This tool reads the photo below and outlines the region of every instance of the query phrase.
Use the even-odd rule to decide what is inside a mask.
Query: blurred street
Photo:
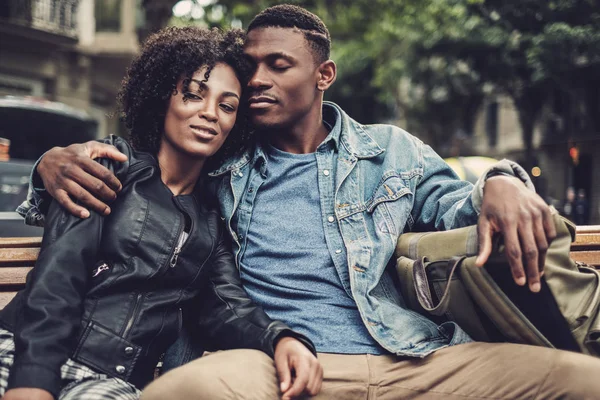
[[[332,57],[338,68],[338,81],[326,94],[326,99],[337,103],[360,123],[390,123],[400,126],[433,147],[464,179],[475,180],[489,162],[507,157],[520,163],[530,174],[540,195],[576,224],[600,224],[600,104],[600,8],[595,0],[349,0],[288,1],[317,13],[329,27],[333,40]],[[11,212],[24,200],[31,166],[48,149],[116,134],[127,135],[116,111],[116,96],[125,71],[148,34],[167,25],[196,25],[225,28],[244,28],[259,10],[281,2],[264,0],[5,0],[0,3],[0,218],[0,237],[19,234],[1,221],[16,218]]]

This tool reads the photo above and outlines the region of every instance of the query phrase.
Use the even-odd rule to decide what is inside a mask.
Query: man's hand
[[[74,203],[73,199],[101,214],[108,215],[111,208],[104,202],[110,202],[116,198],[116,194],[121,188],[121,183],[109,170],[92,159],[104,157],[123,162],[128,158],[113,146],[93,141],[81,144],[73,144],[65,148],[54,147],[45,154],[37,167],[37,171],[50,195],[72,214],[84,218],[89,217],[89,211],[85,208]]]
[[[275,350],[274,361],[280,383],[280,389],[282,393],[282,400],[287,400],[306,394],[313,396],[319,393],[321,387],[323,376],[322,366],[314,355],[299,341],[291,337],[284,337],[277,342]]]
[[[4,400],[54,400],[54,397],[48,392],[46,390],[34,388],[16,388],[7,391],[2,398]]]
[[[506,254],[509,262],[514,280],[518,285],[523,286],[527,282],[531,291],[537,293],[540,289],[540,277],[543,273],[546,254],[549,245],[556,236],[556,230],[550,209],[539,195],[526,188],[524,184],[516,178],[503,176],[496,176],[488,179],[485,183],[483,201],[478,223],[479,253],[475,265],[483,266],[492,252],[492,238],[494,233],[499,233],[503,235]]]

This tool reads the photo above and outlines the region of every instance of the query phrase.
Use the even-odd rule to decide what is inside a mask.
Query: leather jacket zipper
[[[122,335],[126,339],[130,331],[137,316],[138,310],[141,303],[142,298],[144,295],[144,293],[138,293],[136,299],[130,318],[128,320]]]
[[[178,259],[178,257],[181,252],[183,245],[185,241],[185,237],[184,230],[182,229],[179,234],[177,242],[177,244],[172,255],[170,259],[170,267],[173,268],[175,267]]]
[[[97,276],[104,271],[108,270],[109,269],[109,265],[105,262],[101,264],[93,271],[92,277],[96,277]]]
[[[178,310],[178,335],[181,333],[183,320],[182,312],[182,308],[180,307]]]

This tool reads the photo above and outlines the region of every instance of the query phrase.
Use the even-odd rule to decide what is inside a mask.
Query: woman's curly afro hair
[[[243,45],[246,37],[242,30],[234,29],[224,32],[215,28],[209,29],[189,26],[187,27],[167,27],[150,36],[145,42],[140,55],[132,62],[122,83],[118,98],[121,115],[129,131],[131,144],[135,149],[157,154],[164,128],[164,121],[169,99],[173,95],[177,93],[177,83],[183,77],[185,86],[197,70],[205,66],[209,69],[206,78],[216,63],[225,63],[233,68],[244,89],[250,74],[250,67],[243,55]],[[225,143],[212,160],[217,161],[243,150],[250,141],[250,132],[247,128],[247,111],[246,102],[243,97],[238,110],[236,123]]]

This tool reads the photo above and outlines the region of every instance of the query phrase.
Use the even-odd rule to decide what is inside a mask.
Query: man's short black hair
[[[316,60],[319,64],[329,59],[330,55],[331,40],[329,31],[323,22],[319,17],[305,9],[297,6],[286,4],[268,7],[253,18],[248,27],[247,32],[264,27],[272,27],[295,28],[300,29],[313,51]]]

